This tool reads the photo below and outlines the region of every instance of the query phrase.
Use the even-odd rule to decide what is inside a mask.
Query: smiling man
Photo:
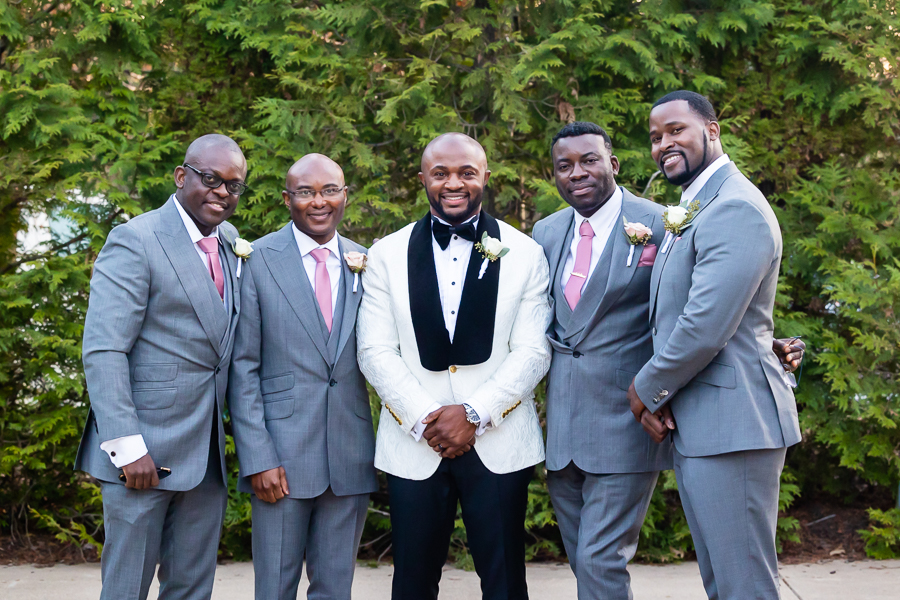
[[[242,318],[238,326],[228,395],[240,468],[239,490],[252,493],[252,540],[257,600],[295,600],[305,558],[310,584],[307,597],[350,600],[357,551],[366,516],[369,493],[378,489],[374,465],[374,434],[365,381],[356,362],[356,317],[364,287],[356,285],[346,257],[352,253],[365,253],[365,248],[336,233],[349,198],[343,172],[336,162],[320,154],[305,155],[288,172],[282,197],[292,219],[284,228],[255,242],[255,251],[248,262],[242,294]]]
[[[540,247],[525,235],[481,210],[484,187],[490,176],[483,148],[473,139],[457,132],[432,139],[422,156],[420,177],[431,209],[422,219],[379,241],[371,250],[358,326],[359,364],[383,402],[376,445],[375,466],[388,474],[394,559],[393,600],[436,600],[459,503],[472,556],[485,599],[526,600],[524,525],[528,486],[535,465],[544,459],[542,437],[533,399],[533,389],[545,374],[551,360],[545,333],[550,317],[547,264]],[[497,241],[485,244],[497,251],[489,256],[474,243],[486,235]]]
[[[91,407],[75,465],[101,481],[106,538],[101,563],[103,599],[146,598],[158,562],[161,599],[207,599],[211,596],[220,534],[227,496],[222,416],[235,328],[240,310],[239,260],[232,250],[238,232],[224,220],[232,215],[245,188],[247,164],[237,144],[227,136],[212,134],[195,139],[174,172],[175,192],[160,209],[149,211],[113,229],[95,263],[83,339],[83,360]]]
[[[775,538],[780,478],[787,448],[801,440],[792,388],[773,352],[773,311],[782,252],[782,236],[774,213],[763,195],[724,154],[716,115],[708,99],[696,93],[678,90],[657,100],[649,116],[651,155],[668,181],[682,187],[682,207],[688,216],[668,237],[652,271],[650,309],[654,356],[639,372],[627,392],[634,417],[657,442],[673,431],[674,465],[681,499],[694,542],[706,592],[711,600],[779,598],[779,584]]]

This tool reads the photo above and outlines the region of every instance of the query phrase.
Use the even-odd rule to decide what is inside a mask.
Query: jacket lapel
[[[410,236],[407,254],[408,264],[408,283],[410,310],[420,361],[424,368],[431,371],[444,371],[449,365],[451,343],[444,321],[432,246],[431,215],[428,213],[416,223]]]
[[[634,196],[623,188],[623,198],[622,211],[611,233],[612,238],[611,261],[607,282],[601,299],[595,310],[585,322],[585,327],[580,330],[581,336],[573,343],[574,348],[589,331],[588,324],[596,324],[609,310],[617,301],[629,284],[637,271],[637,266],[643,246],[636,247],[631,266],[627,266],[631,245],[624,233],[623,217],[630,222],[639,222],[651,228],[655,218],[652,214],[644,211],[634,200]]]
[[[354,329],[359,305],[363,294],[362,278],[361,276],[356,293],[353,292],[353,286],[354,274],[347,265],[344,255],[348,250],[343,239],[339,236],[338,241],[341,264],[341,284],[344,288],[344,296],[343,315],[338,345],[335,357],[336,364]]]
[[[551,243],[551,249],[548,259],[549,266],[551,271],[550,275],[551,291],[555,289],[555,285],[565,264],[574,233],[573,221],[575,213],[574,208],[568,207],[562,211],[568,215],[568,218],[563,217],[558,220],[556,226],[546,233]],[[565,301],[565,298],[555,300],[558,301]]]
[[[216,289],[211,277],[200,259],[174,203],[175,199],[171,198],[161,209],[163,217],[163,228],[156,231],[157,239],[170,262],[209,340],[217,354],[222,355],[221,345],[228,325],[228,317],[223,309]]]
[[[224,228],[220,228],[219,233],[220,240],[225,248],[224,256],[227,267],[227,275],[230,281],[230,285],[232,305],[232,317],[235,321],[240,311],[240,289],[242,278],[236,277],[238,261],[242,260],[234,254],[233,250],[234,244],[233,236],[227,232]]]
[[[449,364],[464,365],[472,365],[484,363],[490,358],[492,351],[499,286],[500,271],[502,259],[490,262],[482,278],[477,279],[484,259],[479,251],[473,245],[467,269],[451,351]],[[501,240],[498,222],[482,210],[479,217],[476,240],[480,241],[485,232],[491,237]]]
[[[291,223],[288,223],[274,238],[268,247],[259,250],[277,284],[297,317],[326,363],[331,364],[327,350],[327,340],[323,339],[322,326],[319,322],[320,312],[311,286],[302,263],[302,258],[291,228]]]

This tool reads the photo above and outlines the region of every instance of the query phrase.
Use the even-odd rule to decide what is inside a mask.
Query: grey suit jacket
[[[118,471],[100,445],[104,441],[141,433],[156,466],[172,468],[171,476],[161,481],[158,489],[184,491],[197,487],[205,475],[212,429],[215,422],[224,482],[224,435],[222,416],[235,327],[239,315],[241,278],[236,277],[238,259],[231,250],[238,232],[227,221],[219,226],[229,297],[224,305],[207,270],[198,255],[172,198],[162,208],[150,211],[114,228],[95,262],[83,341],[83,361],[91,406],[75,465],[98,479],[118,483]]]
[[[367,252],[364,247],[339,236],[342,267],[341,284],[331,335],[327,331],[290,224],[256,241],[247,268],[247,278],[242,291],[242,317],[237,329],[228,396],[240,469],[239,490],[253,492],[248,476],[283,465],[292,498],[311,498],[321,495],[330,485],[336,496],[367,493],[377,489],[374,461],[374,432],[366,385],[356,360],[356,315],[363,292],[362,277],[356,293],[352,292],[353,276],[342,256],[349,251]]]
[[[563,295],[560,279],[573,237],[575,213],[571,206],[538,222],[534,228],[533,238],[544,248],[551,269],[551,295],[554,306],[554,319],[548,332],[553,354],[547,386],[547,469],[561,470],[572,461],[582,470],[592,473],[631,473],[664,470],[672,467],[671,441],[655,444],[631,415],[626,393],[633,378],[653,354],[649,323],[650,278],[652,266],[639,266],[644,247],[637,245],[631,266],[627,266],[630,244],[624,233],[622,218],[648,226],[654,231],[650,243],[660,247],[664,232],[661,217],[663,207],[635,196],[623,188],[622,213],[574,311],[569,308]]]
[[[718,170],[698,194],[699,209],[692,221],[656,263],[652,272],[650,313],[655,355],[636,377],[635,385],[639,396],[651,412],[670,401],[676,424],[674,439],[676,450],[686,456],[705,456],[749,449],[781,448],[797,443],[801,438],[793,392],[773,351],[773,310],[782,251],[782,240],[778,222],[764,196],[731,162]]]

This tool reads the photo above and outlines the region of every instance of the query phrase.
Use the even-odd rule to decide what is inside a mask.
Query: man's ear
[[[612,168],[613,174],[616,175],[619,173],[620,165],[618,159],[615,155],[610,156],[610,161]]]
[[[419,172],[418,174],[418,178],[424,187],[425,184],[426,186],[425,176],[423,172]]]
[[[714,141],[719,139],[720,135],[720,126],[717,121],[713,121],[708,124],[707,128],[710,141]]]
[[[175,184],[178,189],[183,189],[186,172],[183,166],[179,165],[174,169],[173,177]]]
[[[282,190],[282,196],[284,203],[285,207],[289,209],[290,211],[290,205],[291,197],[286,190]]]
[[[486,170],[483,182],[483,185],[487,185],[489,179],[491,174],[491,172],[490,170]]]

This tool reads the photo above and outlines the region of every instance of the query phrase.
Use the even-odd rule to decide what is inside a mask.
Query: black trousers
[[[506,474],[496,474],[487,470],[474,449],[455,459],[443,459],[437,471],[426,480],[416,481],[388,475],[394,566],[392,600],[436,600],[443,567],[446,563],[459,501],[475,569],[480,578],[483,600],[528,600],[525,576],[525,521],[528,485],[533,475],[533,467]]]

